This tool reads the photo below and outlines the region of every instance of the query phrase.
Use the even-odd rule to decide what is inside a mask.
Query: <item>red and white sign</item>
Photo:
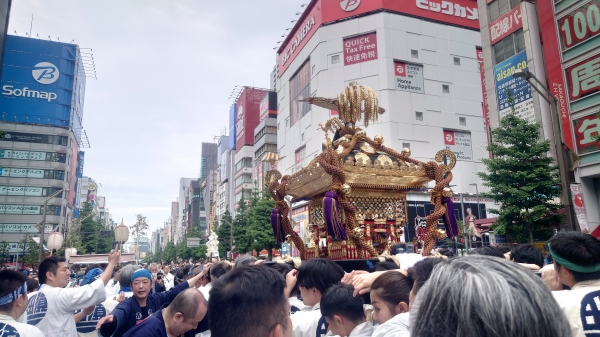
[[[495,21],[489,26],[491,39],[491,44],[493,45],[507,36],[513,33],[522,28],[523,24],[522,19],[521,7],[520,5],[503,15]]]
[[[572,151],[574,151],[573,133],[571,123],[565,85],[563,77],[561,56],[558,44],[558,37],[557,35],[552,1],[537,1],[536,4],[538,11],[538,15],[543,44],[548,83],[551,91],[558,100],[558,107],[560,112],[564,142],[567,147]]]
[[[566,75],[569,86],[569,96],[571,101],[576,100],[585,95],[595,92],[600,91],[600,54],[576,64],[566,69]]]
[[[469,132],[451,131],[444,130],[444,141],[446,149],[452,151],[455,155],[457,160],[464,161],[473,161],[472,146],[471,135]]]
[[[576,216],[582,232],[589,233],[590,229],[587,220],[587,215],[586,213],[581,184],[572,183],[570,186],[572,197],[573,207],[575,211]]]
[[[344,65],[349,65],[374,60],[378,58],[377,49],[377,37],[375,32],[368,34],[344,39],[343,43],[344,45]]]
[[[301,154],[299,149],[297,152],[296,150],[295,157],[295,164],[299,164],[301,161]]]
[[[600,1],[596,0],[593,0],[565,16],[558,21],[558,25],[560,33],[563,50],[567,49],[586,41],[599,34],[600,34]]]
[[[342,9],[343,10],[347,12],[351,12],[355,10],[360,4],[361,0],[340,0],[340,6]]]
[[[600,121],[597,115],[593,114],[579,119],[574,120],[574,127],[576,139],[577,151],[578,154],[585,154],[596,151],[600,150],[600,142],[596,141],[596,137],[600,136]]]
[[[454,132],[452,131],[444,131],[444,141],[445,145],[455,145]]]
[[[395,76],[404,77],[406,77],[406,67],[405,63],[397,62],[394,63],[395,72]]]
[[[485,122],[485,127],[488,143],[490,138],[489,132],[491,124],[487,93],[486,87],[485,72],[482,52],[482,48],[476,48],[477,58],[479,65],[480,74],[481,80],[482,92],[483,102],[482,107],[482,111]],[[489,153],[490,159],[491,157],[491,153]]]

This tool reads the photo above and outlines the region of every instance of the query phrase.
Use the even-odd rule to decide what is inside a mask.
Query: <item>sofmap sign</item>
[[[511,111],[514,104],[516,115],[522,118],[535,123],[536,119],[533,104],[533,98],[531,88],[527,81],[521,78],[515,78],[512,76],[517,69],[528,70],[526,50],[504,61],[495,66],[494,70],[496,85],[498,109],[501,117]],[[507,91],[511,92],[513,100],[512,104],[509,100]]]
[[[73,95],[76,90],[75,85],[75,75],[78,71],[78,53],[76,45],[9,35],[6,39],[6,45],[3,63],[2,77],[0,81],[0,103],[3,120],[24,123],[30,123],[69,127],[71,123],[71,115],[73,100]]]

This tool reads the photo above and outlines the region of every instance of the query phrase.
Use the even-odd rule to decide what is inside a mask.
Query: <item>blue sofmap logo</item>
[[[27,323],[31,325],[36,325],[41,322],[41,321],[45,316],[48,310],[48,302],[46,297],[43,293],[39,292],[29,298],[27,309]]]
[[[20,337],[20,335],[18,331],[12,326],[7,324],[1,323],[0,324],[0,337]]]
[[[84,317],[81,321],[76,324],[76,328],[79,333],[88,333],[96,330],[96,326],[99,320],[100,320],[108,314],[104,306],[100,304],[96,305],[94,310],[91,314]]]
[[[60,73],[58,69],[54,64],[47,62],[40,62],[33,67],[32,74],[33,78],[38,82],[42,84],[51,84],[55,82],[59,77]]]

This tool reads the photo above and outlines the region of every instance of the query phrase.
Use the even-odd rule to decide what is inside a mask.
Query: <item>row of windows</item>
[[[424,113],[419,111],[416,111],[415,114],[415,119],[418,121],[423,121],[424,119]],[[466,118],[467,117],[459,117],[459,125],[464,126],[466,126],[467,125]]]
[[[21,142],[33,143],[44,144],[50,144],[55,145],[68,146],[69,137],[65,136],[52,135],[40,134],[24,133],[16,132],[0,131],[0,140],[4,141]]]
[[[242,174],[242,175],[235,179],[235,181],[234,185],[236,188],[245,183],[252,183],[252,178],[251,174]]]
[[[18,168],[5,168],[0,167],[0,177],[17,177],[28,178],[47,179],[64,180],[65,171],[61,170],[53,170]]]
[[[242,169],[246,167],[246,168],[250,168],[253,167],[252,164],[252,158],[250,157],[245,157],[241,159],[235,164],[235,168],[234,172],[236,173],[240,171]]]
[[[245,200],[247,201],[250,200],[251,196],[251,191],[247,190],[243,190],[243,191],[235,195],[234,199],[236,204],[241,200],[242,195],[243,195]]]
[[[0,186],[0,195],[26,196],[42,196],[46,197],[51,195],[61,189],[58,188],[53,188],[25,186]],[[63,192],[60,192],[55,198],[62,198]]]
[[[255,159],[260,159],[260,158],[264,153],[269,152],[276,152],[278,151],[277,146],[276,144],[264,144],[256,151],[255,152]]]
[[[255,143],[266,134],[277,134],[277,127],[273,126],[265,126],[264,128],[260,130],[258,134],[255,135]]]
[[[30,151],[20,150],[0,149],[0,159],[11,159],[28,160],[47,161],[65,163],[67,156],[65,153],[45,152]]]
[[[303,117],[310,111],[310,104],[304,102],[300,102],[300,100],[310,97],[310,60],[307,60],[300,68],[297,73],[292,76],[289,81],[290,91],[290,107],[291,125],[293,125]]]
[[[525,42],[523,30],[522,29],[508,36],[497,43],[493,47],[495,60],[495,64],[498,64],[521,52],[525,50]]]
[[[520,4],[523,0],[492,0],[488,5],[489,18],[489,22],[493,22],[501,16],[508,12],[510,9],[514,8]]]

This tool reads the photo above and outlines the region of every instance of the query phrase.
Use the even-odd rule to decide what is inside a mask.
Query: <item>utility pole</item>
[[[45,199],[43,207],[43,219],[40,224],[38,222],[40,235],[39,246],[38,259],[38,263],[42,263],[41,262],[43,258],[43,244],[45,231],[46,217],[46,210],[48,201],[55,197],[59,194],[67,190],[64,188],[62,188],[49,196],[49,197]]]

